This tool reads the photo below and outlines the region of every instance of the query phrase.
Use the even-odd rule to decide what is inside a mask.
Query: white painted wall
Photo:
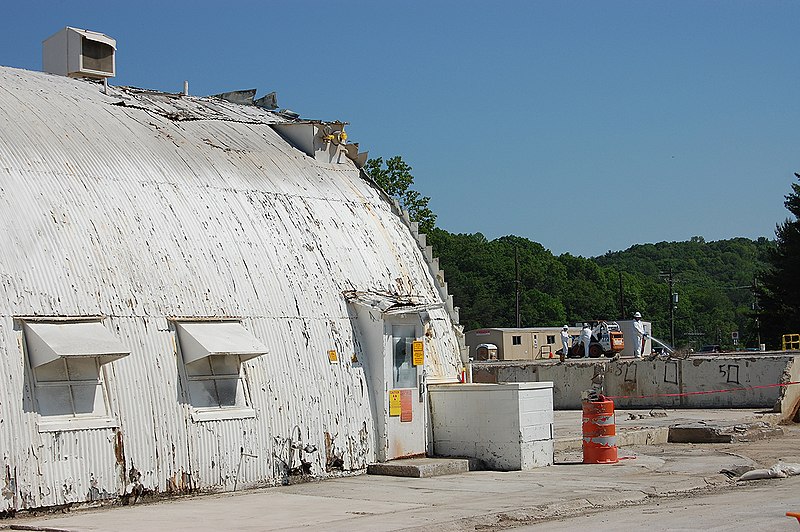
[[[493,470],[525,470],[553,464],[553,415],[552,382],[527,382],[502,384],[461,384],[433,385],[429,386],[434,442],[434,453],[439,456],[455,456],[480,458]]]
[[[0,297],[0,458],[11,479],[0,512],[66,504],[130,493],[132,486],[159,494],[239,489],[283,483],[302,462],[293,444],[313,444],[319,451],[303,455],[316,479],[362,469],[377,458],[374,412],[384,408],[383,387],[370,395],[368,343],[358,343],[373,327],[368,315],[361,321],[344,294],[353,290],[407,297],[430,309],[426,338],[426,370],[431,379],[455,381],[461,366],[460,331],[430,248],[381,192],[365,180],[353,162],[323,163],[290,146],[271,126],[285,119],[264,109],[221,101],[110,87],[107,94],[95,83],[0,66],[0,158],[4,183],[0,195],[0,271],[4,274]],[[41,433],[20,317],[59,318],[104,317],[103,324],[132,354],[103,366],[108,411],[117,425]],[[234,318],[267,348],[267,354],[242,363],[242,375],[255,416],[200,420],[188,398],[188,386],[172,318],[211,320]],[[330,363],[328,351],[339,353],[338,363]],[[383,336],[379,333],[378,355],[383,353]]]

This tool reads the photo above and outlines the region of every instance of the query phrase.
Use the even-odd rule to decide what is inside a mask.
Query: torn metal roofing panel
[[[344,292],[345,298],[351,303],[362,305],[378,310],[384,314],[423,313],[427,316],[427,311],[443,308],[444,302],[428,303],[419,303],[423,298],[411,296],[402,296],[394,294],[366,291],[358,291],[352,290]]]
[[[380,310],[381,312],[385,312],[393,307],[402,306],[413,306],[418,305],[419,298],[415,298],[411,296],[403,296],[384,292],[364,291],[350,290],[344,292],[344,296],[349,302],[363,305]]]
[[[214,98],[219,98],[238,105],[254,105],[254,99],[258,89],[249,89],[245,90],[241,90],[222,93],[210,96]]]

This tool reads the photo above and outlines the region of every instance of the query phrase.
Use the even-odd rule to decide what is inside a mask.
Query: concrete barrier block
[[[430,385],[429,390],[435,454],[446,456],[470,456],[484,461],[490,469],[519,470],[522,466],[523,443],[552,437],[552,383],[542,382],[493,385]],[[526,457],[527,463],[541,463],[541,458]],[[522,413],[523,402],[531,412]]]
[[[800,385],[778,386],[782,383],[800,381],[800,363],[797,356],[780,352],[759,354],[751,356],[742,354],[696,355],[684,360],[642,360],[624,359],[613,361],[603,358],[589,361],[569,360],[565,363],[548,361],[514,362],[508,361],[475,367],[474,372],[479,372],[483,380],[501,382],[526,382],[549,381],[553,383],[552,393],[554,409],[581,409],[581,392],[592,388],[592,378],[599,372],[603,377],[603,393],[614,398],[616,408],[650,408],[658,406],[668,408],[770,408],[782,412],[784,419],[800,419]],[[690,392],[715,392],[698,394]]]
[[[541,411],[520,413],[520,423],[522,427],[544,425],[548,426],[554,422],[552,410],[546,411]]]
[[[537,425],[522,427],[520,431],[520,442],[528,442],[551,439],[552,433],[552,429],[550,425]]]
[[[527,442],[523,444],[522,448],[520,469],[525,470],[552,465],[554,462],[554,442],[551,440],[538,440],[540,441]]]

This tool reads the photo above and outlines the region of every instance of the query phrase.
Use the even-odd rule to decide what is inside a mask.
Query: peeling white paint
[[[4,228],[0,250],[0,369],[5,380],[0,395],[0,452],[6,469],[0,512],[83,501],[112,494],[135,498],[148,491],[228,490],[279,483],[305,459],[314,477],[327,476],[326,435],[341,468],[358,471],[375,458],[372,411],[355,323],[342,292],[353,290],[388,292],[432,305],[426,340],[428,372],[434,381],[454,381],[460,368],[458,328],[437,268],[424,257],[424,244],[381,193],[363,179],[351,161],[324,165],[293,148],[269,126],[285,119],[263,109],[220,101],[114,88],[105,95],[95,83],[0,67],[0,223]],[[109,405],[119,427],[44,433],[38,432],[35,398],[23,352],[19,316],[102,316],[104,326],[132,351],[130,356],[103,366]],[[169,318],[235,318],[269,349],[269,354],[243,363],[255,418],[193,422]],[[288,453],[288,440],[316,446],[317,452]],[[330,365],[326,353],[332,349],[340,353],[341,364]]]

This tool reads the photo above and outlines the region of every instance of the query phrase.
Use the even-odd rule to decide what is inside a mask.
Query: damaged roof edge
[[[421,298],[417,296],[392,294],[387,292],[350,290],[342,293],[348,302],[364,306],[378,310],[385,314],[389,314],[407,312],[418,312],[440,308],[444,308],[444,304],[440,302],[427,304],[421,302]]]

